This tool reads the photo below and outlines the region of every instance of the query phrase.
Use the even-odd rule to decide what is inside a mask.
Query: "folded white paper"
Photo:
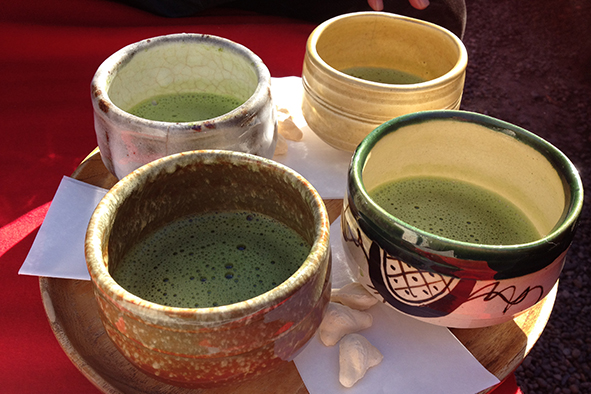
[[[322,344],[317,335],[312,339],[294,361],[308,391],[312,394],[328,393],[359,394],[401,394],[416,393],[427,394],[436,393],[473,394],[500,383],[498,379],[484,368],[447,328],[428,324],[402,314],[382,303],[378,303],[367,311],[373,315],[373,325],[360,333],[385,356],[380,364],[368,370],[365,376],[351,388],[346,388],[339,383],[339,345],[328,347]],[[336,220],[331,227],[332,274],[333,288],[339,288],[352,281],[352,275],[348,266],[340,237],[340,220]]]
[[[86,229],[93,211],[108,190],[102,189],[68,177],[63,177],[45,218],[42,224],[24,263],[19,271],[19,274],[51,277],[87,280],[90,278],[85,262],[84,251],[84,244]]]

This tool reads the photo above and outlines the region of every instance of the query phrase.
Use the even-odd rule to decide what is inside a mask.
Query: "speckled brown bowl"
[[[270,160],[249,154],[226,151],[192,151],[169,156],[145,165],[119,181],[100,202],[89,223],[85,245],[86,258],[101,316],[106,332],[123,355],[142,371],[166,383],[187,387],[209,387],[242,380],[259,375],[290,359],[312,337],[321,321],[330,295],[329,219],[321,197],[305,179],[290,169]],[[115,267],[129,249],[147,234],[175,220],[189,215],[217,210],[228,211],[237,209],[253,211],[273,217],[295,230],[312,245],[309,254],[298,270],[285,281],[271,290],[253,298],[228,305],[204,308],[184,308],[163,306],[140,298],[125,290],[111,276],[109,267]]]

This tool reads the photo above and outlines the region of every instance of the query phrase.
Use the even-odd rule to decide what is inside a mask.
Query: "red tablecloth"
[[[277,17],[257,15],[235,10],[214,10],[198,17],[175,19],[161,18],[117,3],[103,0],[25,0],[4,3],[0,12],[0,188],[0,393],[94,393],[99,392],[76,368],[61,349],[51,331],[41,302],[37,278],[17,275],[62,176],[70,175],[80,161],[96,146],[89,92],[90,81],[98,65],[112,53],[130,43],[153,36],[181,32],[207,33],[224,37],[243,44],[261,57],[275,77],[300,75],[306,40],[315,26],[309,23]],[[495,394],[519,393],[512,374],[508,380]]]

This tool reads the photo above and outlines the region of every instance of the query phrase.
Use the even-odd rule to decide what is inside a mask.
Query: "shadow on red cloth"
[[[32,244],[35,235],[63,175],[70,175],[81,160],[96,146],[89,89],[91,78],[101,62],[118,49],[133,42],[154,36],[180,32],[191,32],[217,35],[239,42],[257,53],[268,66],[273,77],[300,75],[306,40],[315,26],[309,23],[278,17],[256,15],[242,11],[218,10],[193,18],[166,19],[107,0],[24,0],[4,3],[0,15],[0,72],[2,76],[2,93],[0,97],[0,125],[2,132],[0,147],[0,186],[0,321],[0,364],[2,393],[98,393],[97,389],[80,373],[60,348],[51,331],[41,302],[37,277],[16,275]],[[512,374],[508,380],[494,394],[519,393]]]

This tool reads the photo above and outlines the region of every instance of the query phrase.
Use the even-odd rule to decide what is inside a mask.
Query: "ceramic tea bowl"
[[[119,179],[148,162],[171,154],[198,149],[217,149],[239,151],[271,158],[275,149],[277,138],[275,107],[272,102],[270,87],[271,80],[269,71],[260,58],[242,45],[220,37],[198,34],[173,34],[148,39],[134,43],[119,50],[103,62],[97,70],[91,85],[91,96],[94,112],[95,131],[102,158],[107,169]],[[212,118],[178,122],[153,120],[131,114],[129,110],[146,100],[165,95],[181,95],[190,93],[213,94],[232,97],[242,104],[221,115]]]
[[[312,130],[323,140],[335,148],[352,152],[356,147],[374,128],[395,117],[415,111],[459,108],[463,90],[467,60],[467,51],[460,39],[448,30],[428,22],[393,14],[377,12],[361,12],[342,15],[324,22],[313,31],[307,43],[302,75],[304,90],[302,108],[305,119]],[[366,75],[368,79],[360,78],[373,69],[375,73]]]
[[[426,111],[399,117],[377,128],[360,144],[354,154],[350,168],[341,224],[342,238],[351,268],[361,283],[378,298],[401,312],[429,323],[451,327],[467,328],[488,326],[504,322],[540,301],[554,286],[564,265],[565,257],[572,241],[583,202],[583,188],[578,172],[568,158],[548,142],[517,126],[483,115],[461,111]],[[458,209],[449,210],[430,220],[438,223],[427,229],[419,215],[428,204],[413,197],[404,220],[400,219],[406,200],[391,206],[377,201],[382,197],[374,191],[381,185],[421,178],[449,179],[455,185],[468,184],[496,194],[494,200],[501,204],[486,211],[478,220],[491,221],[493,237],[509,234],[502,243],[469,238],[458,240],[457,235],[473,224],[470,220],[463,221],[446,236],[437,227],[450,226],[470,205],[460,202]],[[519,224],[529,222],[533,227],[533,236],[525,241],[515,242],[517,232],[496,229],[496,225],[504,221],[491,218],[508,214],[510,204],[522,213]],[[423,189],[429,203],[439,196]],[[401,189],[391,188],[390,193],[399,193]]]
[[[239,152],[206,150],[180,153],[159,159],[139,168],[118,182],[100,202],[89,223],[85,247],[86,258],[101,319],[109,337],[124,356],[146,374],[172,385],[195,388],[216,386],[239,381],[263,374],[291,358],[314,334],[321,321],[330,296],[330,274],[329,219],[323,202],[316,190],[302,177],[290,169],[268,159]],[[309,252],[294,273],[270,290],[251,298],[220,306],[198,307],[167,306],[138,297],[115,281],[112,274],[129,250],[148,235],[176,220],[191,215],[235,210],[259,213],[272,217],[297,232],[310,246]],[[147,264],[140,260],[140,271]],[[144,270],[153,270],[151,265]]]

